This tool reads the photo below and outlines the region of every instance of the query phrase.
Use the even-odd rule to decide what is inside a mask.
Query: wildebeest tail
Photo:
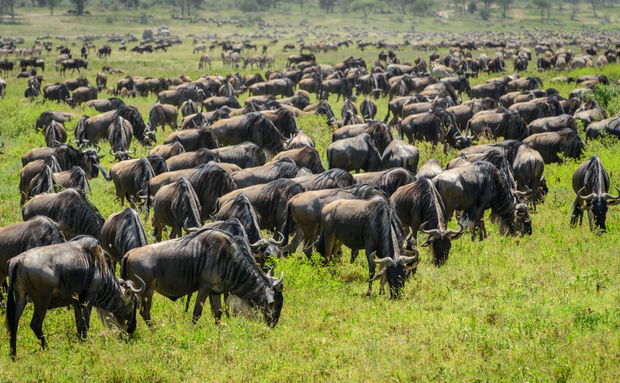
[[[390,114],[391,111],[389,107],[388,106],[388,111],[386,115],[383,120],[383,123],[388,123],[389,118]]]
[[[287,246],[289,242],[289,236],[291,232],[295,230],[294,223],[292,217],[292,209],[291,204],[287,204],[287,212],[286,214],[284,223],[281,229],[281,232],[284,237],[284,241],[283,246]]]

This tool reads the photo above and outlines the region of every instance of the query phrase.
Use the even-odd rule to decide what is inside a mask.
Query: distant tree
[[[365,19],[370,11],[378,9],[382,7],[382,5],[379,1],[375,0],[354,0],[351,4],[351,9],[354,11],[362,11],[364,15]]]
[[[590,0],[591,5],[592,7],[593,15],[594,17],[598,17],[597,12],[597,8],[602,2],[602,0]]]
[[[575,21],[577,19],[577,15],[579,11],[580,7],[580,0],[573,0],[572,3],[571,16],[571,20]]]
[[[540,10],[541,18],[541,22],[544,21],[545,10],[547,13],[547,18],[551,17],[550,16],[550,12],[551,4],[549,0],[533,0],[532,4]]]
[[[83,15],[87,1],[88,0],[71,0],[71,2],[75,5],[76,9],[77,15]]]
[[[477,5],[475,1],[470,1],[467,7],[467,11],[471,14],[474,14],[477,10]]]
[[[334,11],[334,7],[336,3],[336,0],[319,0],[319,7],[324,10],[328,13],[333,13]]]
[[[50,11],[50,15],[54,16],[54,10],[56,7],[62,0],[47,0],[47,5]]]
[[[513,4],[514,0],[497,0],[498,4],[501,6],[502,10],[502,17],[505,18],[506,18],[506,13],[507,11],[510,7]]]

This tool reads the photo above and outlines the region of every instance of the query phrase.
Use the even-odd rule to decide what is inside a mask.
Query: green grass
[[[215,326],[208,310],[195,327],[183,309],[184,304],[156,296],[153,308],[154,326],[150,329],[140,320],[135,335],[128,338],[92,319],[88,341],[78,341],[72,311],[61,309],[49,311],[43,327],[51,348],[42,352],[28,325],[33,308],[29,305],[20,324],[17,362],[8,358],[8,336],[0,334],[0,381],[212,382],[251,381],[291,382],[296,381],[456,381],[539,381],[612,382],[620,380],[620,257],[620,208],[610,208],[607,235],[594,236],[586,226],[572,229],[568,223],[574,193],[571,186],[572,173],[580,161],[568,161],[561,165],[548,165],[545,170],[550,191],[545,203],[533,217],[533,236],[525,238],[502,238],[491,224],[488,240],[473,243],[467,235],[455,242],[448,263],[439,269],[432,266],[426,249],[422,251],[423,260],[416,275],[407,283],[402,298],[393,302],[385,296],[364,297],[366,268],[363,256],[350,266],[348,251],[332,266],[324,267],[300,254],[277,261],[277,270],[285,271],[285,302],[280,323],[273,331],[260,322],[241,318],[225,318],[220,326]],[[43,137],[32,128],[39,113],[48,109],[69,111],[66,105],[22,99],[25,81],[9,77],[7,98],[0,101],[0,140],[6,144],[0,157],[0,225],[6,225],[21,220],[17,187],[21,156],[29,149],[44,144]],[[171,77],[184,72],[193,78],[199,75],[188,38],[185,43],[167,53],[139,56],[114,51],[107,64],[125,69],[127,73]],[[87,33],[101,30],[140,33],[142,25],[106,25],[95,15],[92,23],[67,17],[47,24],[36,23],[44,16],[30,15],[17,26],[0,26],[0,34],[23,35],[31,39],[41,33],[64,34]],[[588,142],[584,159],[597,153],[612,176],[612,185],[620,185],[620,144],[614,140]],[[99,178],[92,181],[92,200],[105,217],[123,208],[113,199],[113,185]],[[321,117],[302,117],[298,124],[315,139],[322,156],[330,140],[330,133]],[[614,83],[620,78],[620,65],[577,70],[568,74],[605,73]],[[336,62],[358,52],[352,49],[318,56],[320,62]],[[558,73],[541,73],[546,87],[556,87],[565,96],[574,86],[549,82]],[[126,100],[146,114],[155,101],[153,96]],[[456,153],[432,153],[429,145],[421,145],[422,163],[434,155],[444,162]],[[173,33],[199,32],[202,27],[174,22]],[[92,81],[103,62],[92,58],[86,76]],[[616,114],[620,108],[618,92],[610,87],[613,96],[607,107]],[[398,54],[405,59],[428,54],[407,49]],[[44,72],[46,83],[59,80],[56,71]],[[377,49],[362,53],[367,60],[375,60]],[[232,70],[217,63],[214,71],[222,74]],[[379,102],[379,116],[386,114],[386,100]],[[78,107],[73,112],[94,115],[94,111]],[[343,102],[330,101],[337,115]],[[108,169],[112,163],[109,154],[103,161]],[[278,52],[279,67],[287,54]],[[160,141],[170,131],[157,133]],[[66,125],[72,131],[76,120]],[[148,150],[138,145],[140,155]],[[324,23],[335,23],[332,17]]]

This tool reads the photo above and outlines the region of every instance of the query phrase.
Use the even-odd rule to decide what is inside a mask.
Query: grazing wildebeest
[[[416,174],[416,178],[425,178],[432,179],[443,171],[443,167],[439,161],[431,157],[425,164],[423,164],[420,168]]]
[[[59,102],[64,101],[62,102],[70,103],[71,97],[69,90],[66,85],[59,83],[54,84],[47,84],[43,89],[43,95],[44,99],[52,100]]]
[[[382,191],[374,187],[363,184],[356,184],[344,188],[306,191],[296,195],[289,199],[286,209],[286,215],[284,223],[281,229],[284,239],[285,252],[290,253],[294,253],[300,244],[304,243],[304,251],[308,257],[310,257],[312,249],[320,233],[321,213],[322,208],[329,203],[338,199],[368,199],[378,195],[385,195]],[[289,244],[289,235],[295,236]]]
[[[281,228],[286,217],[286,205],[290,198],[304,191],[301,185],[289,179],[279,179],[265,184],[261,184],[235,190],[224,195],[218,199],[216,210],[219,210],[219,206],[223,206],[226,202],[235,198],[242,193],[249,199],[259,216],[259,223],[261,230],[270,230],[274,232]]]
[[[319,153],[317,151],[314,147],[304,146],[299,148],[282,151],[272,158],[272,162],[274,162],[284,158],[288,158],[294,161],[296,165],[302,168],[305,168],[316,174],[324,172],[325,170],[322,164]]]
[[[174,106],[170,105],[158,103],[154,105],[149,114],[149,118],[148,127],[154,130],[158,127],[161,127],[163,131],[166,125],[176,131],[177,127],[178,110]]]
[[[382,159],[383,167],[387,169],[394,167],[401,167],[406,169],[415,174],[417,170],[417,166],[419,161],[419,150],[414,146],[407,144],[399,139],[395,139],[383,150]]]
[[[419,230],[428,235],[427,241],[420,246],[430,246],[434,266],[442,266],[447,261],[451,247],[451,241],[459,238],[463,232],[463,226],[458,230],[448,230],[444,212],[445,208],[441,197],[429,178],[420,178],[414,182],[400,187],[391,197],[395,211],[403,226],[406,235],[411,235],[411,238],[416,238]]]
[[[475,238],[476,230],[480,229],[479,238],[483,239],[486,235],[482,220],[485,209],[491,208],[491,217],[493,221],[499,220],[500,231],[509,235],[516,235],[518,231],[524,234],[531,234],[531,223],[526,206],[518,201],[504,178],[493,164],[485,161],[480,161],[475,163],[444,171],[434,178],[433,182],[444,202],[446,220],[450,220],[454,212],[458,210],[464,212],[460,220],[465,226],[469,225],[472,230],[472,238]]]
[[[219,208],[217,214],[212,218],[223,221],[234,219],[238,220],[247,235],[248,240],[254,254],[258,255],[257,262],[263,267],[267,257],[279,257],[281,253],[278,246],[282,245],[283,240],[278,241],[273,239],[264,239],[260,231],[259,222],[260,218],[256,211],[247,197],[242,192],[234,199],[228,201]]]
[[[85,115],[80,118],[74,132],[78,144],[87,144],[92,145],[103,139],[107,139],[109,135],[109,129],[112,123],[116,121],[120,117],[128,121],[132,128],[132,133],[142,144],[147,145],[156,141],[155,133],[147,127],[139,112],[135,107],[127,105],[121,105],[117,109],[91,117]]]
[[[284,150],[289,150],[298,148],[306,146],[314,148],[315,144],[311,137],[304,133],[300,130],[296,135],[286,142]]]
[[[572,129],[564,129],[559,131],[534,134],[524,139],[522,143],[530,148],[538,151],[546,164],[551,163],[563,162],[559,155],[561,153],[568,158],[579,158],[584,150],[585,144],[581,139],[578,132]]]
[[[340,168],[349,171],[357,171],[361,170],[368,171],[375,171],[381,169],[381,156],[370,135],[366,133],[363,133],[354,137],[341,139],[330,144],[327,149],[328,168]]]
[[[65,241],[64,237],[60,231],[57,223],[45,216],[36,216],[26,221],[2,227],[0,227],[0,285],[4,285],[8,274],[8,261],[12,258],[27,250],[37,247],[60,243]],[[4,298],[0,293],[0,304]]]
[[[186,152],[170,157],[165,161],[170,172],[171,171],[198,167],[211,161],[219,162],[219,156],[215,151],[205,148],[201,148],[191,152]]]
[[[138,158],[121,161],[112,166],[110,170],[110,176],[115,185],[116,193],[116,197],[123,206],[126,198],[130,205],[133,208],[144,203],[148,189],[148,184],[151,179],[155,177],[155,173],[150,162],[145,158]]]
[[[88,201],[77,191],[73,189],[67,189],[57,193],[44,194],[36,196],[26,203],[22,209],[22,218],[26,220],[38,215],[46,216],[58,222],[60,229],[67,238],[71,238],[83,234],[91,235],[97,237],[104,222],[103,218],[95,206]]]
[[[544,161],[540,154],[535,150],[531,149],[524,145],[520,145],[512,165],[514,176],[518,190],[527,193],[525,198],[531,205],[535,212],[537,204],[543,202],[545,194],[547,193],[544,175]]]
[[[471,138],[464,136],[458,127],[456,120],[453,114],[444,109],[436,109],[427,112],[411,115],[404,119],[398,127],[401,140],[406,136],[410,143],[414,143],[414,138],[431,142],[434,148],[440,143],[444,143],[444,151],[447,151],[447,144],[458,149],[462,149],[471,145]]]
[[[492,138],[502,137],[506,139],[515,139],[519,140],[525,138],[528,134],[527,126],[525,122],[518,113],[508,109],[502,108],[496,109],[484,110],[477,113],[467,122],[465,131],[477,138],[481,136],[486,136]]]
[[[136,311],[139,300],[139,295],[144,289],[144,282],[138,279],[143,286],[137,290],[132,281],[125,281],[117,279],[97,240],[90,236],[81,236],[69,242],[34,248],[14,257],[9,263],[9,285],[6,318],[10,336],[10,355],[15,358],[18,323],[28,301],[32,301],[34,305],[33,317],[30,326],[45,350],[47,346],[42,327],[47,310],[59,307],[72,306],[75,313],[78,337],[83,340],[87,335],[92,307],[96,307],[100,315],[130,334],[134,332],[136,327]]]
[[[571,225],[574,226],[582,223],[583,211],[587,210],[591,231],[598,230],[602,232],[606,232],[606,215],[608,210],[608,206],[620,203],[620,196],[614,196],[608,193],[610,186],[610,180],[608,174],[599,158],[595,155],[590,158],[590,160],[584,162],[575,170],[572,181],[574,191],[577,195],[572,207]],[[615,188],[620,194],[620,189]]]
[[[171,227],[170,238],[175,238],[181,236],[181,230],[188,232],[203,225],[200,215],[201,208],[199,199],[190,182],[184,178],[180,178],[178,181],[160,188],[153,198],[153,221],[154,235],[157,241],[161,241],[163,229],[166,225]],[[150,202],[147,198],[147,210],[150,206]]]
[[[332,141],[334,142],[341,139],[354,137],[364,133],[369,134],[381,154],[393,139],[390,129],[386,124],[376,121],[371,121],[373,122],[359,124],[347,125],[340,128],[333,132],[332,137]]]
[[[73,166],[70,170],[57,172],[54,172],[53,175],[54,184],[63,188],[72,188],[78,191],[83,195],[90,193],[90,186],[88,181],[88,177],[85,171],[81,168],[77,166]]]
[[[165,160],[176,155],[180,154],[185,152],[185,149],[181,143],[176,141],[169,144],[165,144],[156,146],[149,151],[149,155],[155,155],[159,156]]]
[[[296,165],[294,161],[287,157],[274,161],[258,167],[243,169],[232,174],[233,179],[239,188],[249,187],[250,186],[260,184],[264,184],[279,179],[294,178],[300,175],[300,168]]]
[[[194,324],[200,318],[206,298],[209,297],[213,315],[218,323],[221,317],[221,295],[232,294],[263,310],[264,318],[268,325],[272,327],[278,323],[283,303],[282,287],[283,277],[276,279],[264,274],[255,261],[246,237],[235,237],[224,231],[204,228],[185,237],[139,248],[130,251],[123,260],[121,275],[127,279],[138,277],[146,282],[146,290],[143,295],[143,302],[139,313],[148,324],[151,320],[150,310],[152,303],[152,297],[154,290],[173,300],[198,291],[197,298],[192,317]]]
[[[318,250],[327,262],[331,261],[333,255],[343,244],[353,250],[365,250],[368,263],[369,276],[367,297],[371,294],[372,282],[385,276],[390,289],[390,294],[392,298],[398,297],[408,276],[408,271],[413,270],[419,262],[419,254],[402,235],[402,229],[389,202],[384,197],[378,196],[367,200],[336,200],[326,205],[321,212],[321,232],[317,245]],[[375,268],[377,264],[384,266],[381,271],[375,276]]]
[[[133,138],[132,127],[128,121],[119,116],[111,123],[108,129],[108,140],[111,146],[110,153],[117,161],[121,161],[131,159],[131,156],[134,152],[129,151],[129,147]]]
[[[117,263],[121,263],[124,256],[129,250],[147,245],[146,233],[143,225],[137,212],[130,208],[124,210],[110,215],[103,225],[99,238],[103,249],[108,252],[115,268]]]
[[[235,164],[242,168],[250,168],[260,166],[265,164],[266,158],[265,154],[259,146],[252,142],[247,141],[233,146],[226,146],[212,150],[217,153],[221,162]],[[273,158],[276,159],[277,156]]]
[[[370,185],[376,187],[385,192],[388,197],[396,191],[399,187],[410,183],[415,180],[414,174],[403,168],[398,167],[396,168],[391,168],[383,171],[362,173],[354,175],[355,182]]]
[[[125,105],[124,101],[115,97],[111,97],[106,99],[99,99],[91,100],[86,102],[86,106],[94,108],[97,112],[103,113],[118,109],[122,106]]]
[[[58,143],[65,143],[67,139],[67,134],[65,129],[62,123],[52,120],[43,129],[43,133],[47,147],[51,147]]]
[[[355,181],[352,175],[343,169],[335,168],[316,174],[307,174],[291,179],[300,184],[306,191],[327,189],[342,188],[353,185]]]
[[[66,59],[61,62],[60,67],[60,73],[63,77],[64,76],[67,69],[71,69],[71,70],[72,75],[76,69],[80,74],[80,69],[82,68],[87,69],[88,63],[85,61],[81,59]]]
[[[213,149],[218,147],[218,139],[212,130],[208,126],[203,126],[199,128],[183,130],[174,132],[165,138],[164,144],[171,144],[178,141],[184,147],[185,151],[194,151],[203,148]]]
[[[253,142],[267,152],[271,157],[283,150],[283,146],[286,140],[280,133],[270,119],[257,112],[253,112],[244,115],[216,121],[210,128],[221,146],[234,145],[249,141]]]

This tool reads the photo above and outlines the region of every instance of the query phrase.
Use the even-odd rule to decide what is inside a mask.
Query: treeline
[[[58,7],[68,8],[70,13],[78,15],[89,14],[88,7],[96,5],[98,9],[145,9],[155,6],[163,6],[172,7],[180,16],[194,16],[198,11],[229,8],[237,9],[243,12],[256,12],[283,9],[304,11],[308,7],[317,8],[326,13],[343,13],[360,12],[365,16],[374,13],[391,13],[405,15],[431,15],[449,9],[458,14],[478,14],[484,20],[488,19],[494,11],[502,17],[507,17],[513,7],[537,9],[540,13],[541,19],[550,18],[553,10],[572,10],[572,18],[576,17],[579,11],[590,11],[594,17],[599,17],[600,9],[607,6],[620,6],[620,0],[445,0],[441,1],[433,0],[225,0],[69,0],[0,0],[0,18],[4,15],[15,15],[15,7],[36,8],[48,8],[51,15]]]

